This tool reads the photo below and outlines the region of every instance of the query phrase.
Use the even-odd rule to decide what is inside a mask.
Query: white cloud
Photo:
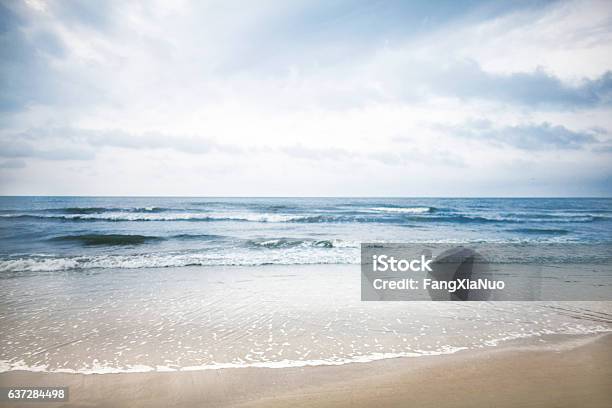
[[[0,167],[0,193],[32,194],[329,195],[482,195],[611,194],[609,152],[605,149],[575,149],[560,155],[556,148],[533,151],[465,138],[440,125],[486,120],[509,133],[507,137],[535,142],[541,137],[556,138],[587,133],[593,128],[612,130],[611,99],[611,32],[612,7],[608,3],[576,1],[494,11],[484,7],[425,20],[433,11],[396,10],[402,19],[371,5],[268,2],[257,4],[182,2],[109,3],[103,8],[84,1],[78,8],[59,2],[12,6],[11,26],[3,38],[19,47],[22,54],[10,56],[0,67],[12,80],[1,85],[7,96],[0,117],[3,158],[21,161],[19,166]],[[438,21],[407,29],[403,20],[422,11],[418,21]],[[536,133],[529,125],[549,123],[548,133]]]

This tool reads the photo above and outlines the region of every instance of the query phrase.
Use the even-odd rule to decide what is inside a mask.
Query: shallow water
[[[3,280],[0,353],[3,371],[15,369],[93,373],[259,366],[276,367],[343,363],[401,356],[422,356],[497,345],[509,340],[555,334],[584,334],[612,331],[612,302],[523,303],[447,302],[360,302],[359,297],[359,271],[357,266],[327,265],[319,266],[198,267],[160,269],[73,271],[38,273]]]

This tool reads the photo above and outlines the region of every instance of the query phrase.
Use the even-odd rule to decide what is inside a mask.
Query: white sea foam
[[[41,272],[65,270],[79,268],[79,258],[57,258],[38,257],[34,258],[21,258],[5,260],[0,261],[0,272],[30,271],[31,272]]]
[[[369,208],[369,210],[377,212],[400,213],[416,214],[420,214],[432,212],[432,209],[429,207],[372,207],[374,208]]]
[[[0,214],[1,218],[12,218],[29,217],[45,219],[84,220],[117,221],[223,221],[240,221],[277,223],[303,220],[310,216],[300,215],[269,213],[209,212],[165,212],[163,213],[110,211],[99,213],[58,214],[46,213],[20,213]]]
[[[460,351],[485,347],[496,347],[501,344],[516,340],[537,337],[544,335],[556,335],[581,336],[608,333],[612,332],[612,329],[602,326],[590,327],[580,326],[557,330],[545,330],[528,333],[510,333],[506,335],[471,347],[444,345],[435,350],[418,350],[406,352],[375,352],[369,354],[327,359],[295,360],[288,359],[247,363],[243,362],[213,363],[180,367],[161,365],[152,366],[144,364],[127,365],[120,367],[100,363],[96,358],[90,364],[79,369],[61,368],[51,368],[46,364],[29,365],[23,360],[12,361],[6,360],[0,360],[0,372],[21,371],[59,373],[80,374],[88,375],[95,374],[110,374],[131,373],[205,371],[210,370],[251,368],[270,368],[275,369],[320,366],[337,366],[355,363],[366,363],[388,359],[401,358],[414,358],[455,354]]]
[[[336,366],[354,363],[365,363],[387,359],[405,357],[421,357],[451,354],[467,349],[467,347],[459,347],[445,346],[436,351],[385,353],[374,353],[366,355],[332,359],[300,360],[292,360],[286,359],[282,360],[247,363],[215,363],[181,367],[176,368],[168,366],[150,366],[141,364],[137,365],[127,365],[123,367],[117,367],[101,364],[96,360],[92,365],[78,369],[55,368],[49,369],[47,365],[29,366],[22,360],[12,363],[5,360],[0,360],[0,372],[17,371],[50,372],[56,373],[91,374],[143,373],[150,372],[200,371],[226,369],[251,368],[283,368],[317,366]]]
[[[0,272],[45,272],[67,270],[103,268],[101,269],[118,268],[122,269],[197,266],[254,266],[270,264],[287,265],[334,264],[359,264],[359,254],[356,246],[345,243],[339,248],[327,248],[308,245],[308,251],[302,246],[295,248],[284,248],[274,249],[264,252],[247,251],[227,253],[151,253],[128,255],[102,255],[63,257],[28,257],[12,259],[5,259],[0,261]]]

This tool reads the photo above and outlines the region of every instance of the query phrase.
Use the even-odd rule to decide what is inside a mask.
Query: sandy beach
[[[91,375],[13,371],[0,374],[0,386],[70,386],[70,402],[62,404],[45,403],[45,406],[102,407],[253,407],[287,406],[318,407],[376,406],[381,407],[411,406],[428,407],[514,407],[518,406],[541,407],[609,407],[612,403],[612,335],[558,337],[544,346],[519,344],[508,347],[462,352],[456,354],[415,358],[399,358],[367,363],[295,368],[246,368],[162,373],[95,374]],[[33,406],[37,404],[4,403],[8,407]]]

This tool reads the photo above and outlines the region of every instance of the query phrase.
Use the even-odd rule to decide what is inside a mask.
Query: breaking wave
[[[511,229],[507,231],[514,232],[524,234],[547,235],[565,235],[571,232],[565,229],[545,228],[519,228],[515,229]]]
[[[355,264],[359,262],[359,250],[355,248],[347,248],[339,251],[335,248],[317,247],[312,247],[310,251],[300,249],[293,251],[289,249],[278,248],[274,251],[259,252],[250,250],[228,254],[224,253],[149,253],[129,255],[119,255],[115,254],[84,256],[67,256],[63,257],[49,256],[19,257],[0,260],[0,272],[47,272],[69,270],[108,269],[112,268],[121,269],[158,268],[194,266],[249,266],[272,265],[347,264]]]
[[[270,239],[248,240],[248,245],[259,248],[274,248],[272,249],[281,248],[304,247],[327,248],[359,248],[359,243],[354,241],[348,241],[333,239],[335,240],[305,240],[285,238],[280,238],[276,239]]]
[[[367,209],[374,212],[402,213],[413,214],[419,214],[434,213],[437,209],[433,207],[402,207],[387,206],[383,207],[374,207]]]

